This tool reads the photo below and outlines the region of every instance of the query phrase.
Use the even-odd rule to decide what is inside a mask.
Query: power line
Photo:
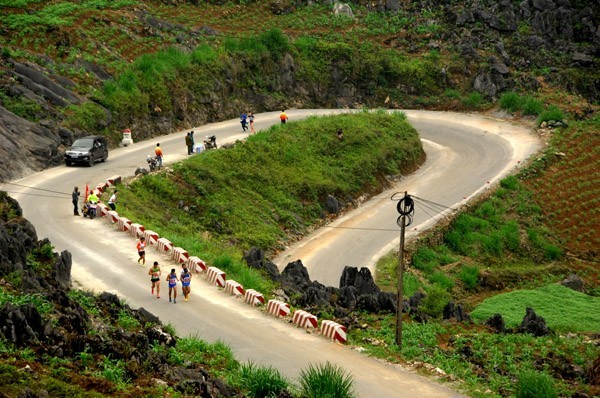
[[[18,186],[19,187],[36,190],[38,190],[46,192],[54,193],[56,194],[69,196],[72,194],[56,191],[40,188],[33,187],[15,183],[7,182],[3,184]]]

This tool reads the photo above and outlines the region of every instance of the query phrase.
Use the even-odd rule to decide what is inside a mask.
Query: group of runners
[[[177,283],[181,281],[181,286],[184,297],[184,301],[188,301],[191,290],[191,280],[192,276],[187,267],[183,266],[180,275],[178,276],[175,268],[172,268],[170,273],[167,275],[166,280],[168,283],[169,293],[169,302],[177,303]],[[162,273],[158,261],[154,261],[153,265],[149,270],[147,275],[150,275],[151,287],[151,294],[154,295],[156,291],[156,298],[160,299],[160,284]],[[137,262],[143,266],[145,265],[145,249],[146,245],[144,237],[141,237],[137,243],[137,247],[139,258]]]

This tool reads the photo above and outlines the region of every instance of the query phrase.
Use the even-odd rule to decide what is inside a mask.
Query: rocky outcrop
[[[542,336],[547,335],[552,333],[547,326],[545,321],[543,317],[537,315],[532,308],[526,308],[526,314],[522,322],[517,330],[520,333],[527,333],[531,334],[535,336]]]

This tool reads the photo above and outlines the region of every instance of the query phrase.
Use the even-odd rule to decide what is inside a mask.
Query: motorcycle
[[[97,214],[97,202],[93,201],[91,202],[85,203],[82,210],[83,216],[85,217],[89,216],[90,219],[94,219],[94,218]]]
[[[217,149],[216,136],[214,135],[210,136],[207,136],[206,139],[203,140],[205,150],[213,149]]]
[[[151,172],[157,169],[158,169],[159,162],[156,156],[154,156],[148,155],[146,160],[148,164],[149,169]]]

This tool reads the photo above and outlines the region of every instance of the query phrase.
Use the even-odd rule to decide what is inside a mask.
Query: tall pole
[[[397,287],[398,294],[397,303],[396,326],[395,342],[398,347],[402,348],[402,322],[403,300],[403,275],[404,253],[405,228],[406,224],[406,216],[402,215],[400,218],[400,224],[401,228],[400,233],[399,262],[397,269],[398,289]]]
[[[399,263],[397,269],[397,278],[398,282],[397,293],[396,332],[395,339],[396,344],[400,349],[402,346],[402,322],[403,300],[403,279],[404,257],[405,229],[407,225],[411,225],[414,212],[414,201],[405,190],[403,199],[400,199],[397,205],[397,210],[400,215],[397,220],[397,224],[401,227],[400,232]],[[396,194],[394,194],[391,199],[394,200]]]

